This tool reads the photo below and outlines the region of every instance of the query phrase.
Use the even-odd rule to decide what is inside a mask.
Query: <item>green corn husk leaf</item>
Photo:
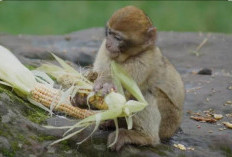
[[[40,82],[44,84],[48,85],[52,87],[54,86],[54,82],[45,72],[36,70],[32,70],[31,72],[33,73],[36,78],[37,82]]]
[[[53,56],[59,63],[66,71],[71,72],[78,76],[86,82],[90,83],[91,84],[92,84],[89,80],[82,76],[83,75],[78,72],[73,68],[69,65],[63,60],[54,54],[52,54]]]
[[[107,147],[111,147],[115,144],[116,144],[118,138],[119,132],[119,127],[117,118],[115,118],[114,121],[116,130],[116,134],[115,139],[113,142],[114,143],[112,143]]]
[[[55,65],[48,63],[46,64],[42,64],[42,66],[38,67],[37,70],[46,72],[48,74],[55,78],[57,78],[64,74],[65,74],[65,70],[62,68],[56,65]]]
[[[121,83],[124,88],[135,97],[138,101],[146,103],[146,102],[137,84],[127,73],[123,68],[116,63],[114,62],[116,61],[112,61],[111,64],[111,68],[113,72],[113,77],[116,77]]]
[[[62,67],[56,66],[58,65],[48,64],[44,64],[38,68],[36,69],[42,71],[43,71],[52,76],[58,80],[59,80],[59,78],[67,74],[70,76],[74,76],[72,77],[76,79],[74,80],[70,80],[75,83],[74,84],[75,86],[79,86],[80,88],[85,89],[92,90],[93,85],[92,81],[91,83],[88,79],[87,80],[84,76],[69,65],[63,60],[54,54],[52,54],[53,56]]]
[[[34,76],[31,71],[26,68],[9,50],[2,46],[0,46],[0,79],[2,80],[11,86],[15,91],[18,95],[24,98],[27,98],[27,96],[36,84],[36,80]]]

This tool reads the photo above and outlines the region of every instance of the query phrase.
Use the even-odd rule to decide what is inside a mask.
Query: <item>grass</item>
[[[134,5],[144,10],[150,17],[158,30],[167,31],[191,31],[214,32],[232,33],[232,2],[200,1],[156,1],[89,1],[13,1],[2,1],[0,4],[0,32],[4,32],[12,34],[64,34],[83,29],[94,27],[103,27],[108,19],[115,10],[127,5]]]

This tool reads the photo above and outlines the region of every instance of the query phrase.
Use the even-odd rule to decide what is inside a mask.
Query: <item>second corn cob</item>
[[[95,95],[90,96],[88,100],[87,99],[88,96],[92,91],[89,89],[80,88],[78,92],[77,92],[73,102],[72,100],[72,102],[74,106],[82,106],[87,104],[87,100],[89,104],[95,108],[102,110],[107,110],[108,108],[107,104],[104,101],[104,97],[98,94],[93,94]],[[58,83],[62,85],[65,88],[69,88],[73,85],[79,86],[78,85],[78,84],[80,81],[80,79],[73,75],[69,73],[62,73],[64,74],[60,74],[60,76],[56,78]],[[84,101],[78,102],[80,100],[85,100]],[[81,104],[82,103],[84,104]]]
[[[108,105],[105,103],[104,98],[105,97],[96,94],[91,96],[88,99],[88,95],[90,92],[88,93],[76,93],[75,98],[74,96],[74,101],[72,101],[72,104],[75,106],[80,106],[78,105],[82,106],[87,104],[87,100],[88,102],[90,105],[90,106],[100,110],[106,110],[108,109]],[[80,101],[81,100],[83,101]]]

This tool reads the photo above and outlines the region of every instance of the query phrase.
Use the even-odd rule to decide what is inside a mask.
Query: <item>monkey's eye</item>
[[[118,41],[122,41],[122,38],[120,36],[116,35],[113,37]]]

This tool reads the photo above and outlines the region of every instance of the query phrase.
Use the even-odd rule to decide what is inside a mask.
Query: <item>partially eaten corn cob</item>
[[[108,105],[104,102],[104,97],[98,94],[97,93],[93,94],[93,83],[88,80],[82,76],[82,74],[77,71],[70,66],[66,63],[60,58],[54,55],[53,55],[58,62],[59,62],[62,67],[62,68],[58,66],[50,64],[44,64],[40,67],[37,69],[43,71],[52,76],[56,79],[58,83],[62,85],[63,88],[69,88],[74,85],[74,86],[78,87],[78,90],[75,96],[77,98],[74,98],[72,102],[74,106],[81,105],[78,101],[84,99],[85,101],[84,105],[88,104],[93,107],[102,110],[106,110],[108,109]]]
[[[73,97],[72,105],[75,106],[86,106],[86,104],[89,104],[91,108],[102,110],[106,110],[108,109],[108,105],[105,103],[104,98],[105,97],[96,94],[92,94],[90,90],[89,93],[82,93],[78,92],[76,93],[74,99]],[[79,101],[82,100],[81,102]]]
[[[70,116],[81,119],[83,119],[89,116],[94,114],[94,111],[83,109],[76,107],[75,107],[70,104],[70,100],[67,98],[68,99],[63,102],[60,102],[61,98],[61,94],[59,90],[49,87],[43,84],[37,84],[33,90],[31,90],[30,97],[30,98],[43,105],[49,108],[54,104],[54,109],[58,111],[61,111],[69,115]]]

